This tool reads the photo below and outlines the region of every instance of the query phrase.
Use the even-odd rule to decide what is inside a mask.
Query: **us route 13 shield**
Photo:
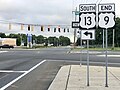
[[[80,29],[95,29],[96,27],[96,14],[94,13],[81,13],[79,17],[80,23]]]

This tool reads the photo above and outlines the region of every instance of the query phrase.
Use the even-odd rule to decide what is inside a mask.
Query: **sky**
[[[18,25],[11,24],[11,30],[8,29],[8,24],[5,23],[8,22],[6,23],[13,22],[28,24],[35,24],[44,25],[45,31],[43,32],[40,31],[40,27],[34,27],[34,31],[29,32],[36,35],[42,35],[47,37],[50,36],[58,36],[56,37],[63,35],[69,37],[73,42],[73,33],[74,29],[71,28],[71,22],[74,21],[74,13],[71,12],[74,11],[76,7],[79,8],[79,4],[95,4],[100,2],[101,3],[115,3],[115,8],[116,16],[119,17],[120,17],[120,9],[119,11],[120,5],[119,7],[120,3],[119,0],[0,0],[0,32],[7,33],[5,34],[12,33],[23,33],[27,34],[28,33],[27,26],[24,26],[24,30],[21,30],[20,27],[22,26]],[[60,26],[61,30],[60,34],[59,32],[54,33],[53,30],[54,27],[58,28],[56,27]],[[63,30],[63,28],[70,28],[70,32],[68,33],[69,32],[64,33]],[[48,26],[49,25],[50,25],[51,31],[49,32],[46,30]],[[66,26],[61,26],[61,25],[65,25]]]

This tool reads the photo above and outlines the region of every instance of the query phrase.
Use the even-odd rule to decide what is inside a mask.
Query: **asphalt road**
[[[1,90],[4,88],[7,90],[47,90],[47,89],[51,83],[61,66],[69,64],[79,64],[81,54],[79,53],[68,53],[70,49],[68,48],[45,48],[45,49],[27,50],[17,50],[15,49],[11,50],[5,49],[1,51],[8,51],[6,52],[0,53],[0,86]],[[90,54],[90,64],[93,65],[102,65],[106,64],[104,63],[106,59],[104,55],[104,53],[102,50],[101,52],[91,51]],[[110,56],[109,57],[109,66],[120,66],[120,53],[118,52],[108,52]],[[82,58],[82,64],[86,64],[86,57],[87,59],[86,53],[87,52],[83,51]],[[42,63],[41,63],[44,59],[46,61]],[[38,64],[40,65],[37,65]]]

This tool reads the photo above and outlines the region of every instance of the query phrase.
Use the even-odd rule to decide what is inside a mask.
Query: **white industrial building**
[[[5,45],[8,44],[6,45],[16,46],[16,38],[0,38],[0,45]]]

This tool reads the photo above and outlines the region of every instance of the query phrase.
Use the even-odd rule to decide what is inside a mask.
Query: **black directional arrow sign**
[[[81,39],[84,40],[94,40],[95,38],[95,30],[82,30],[81,33]]]
[[[91,39],[92,37],[92,32],[85,31],[87,32],[84,33],[87,37],[89,34]]]

